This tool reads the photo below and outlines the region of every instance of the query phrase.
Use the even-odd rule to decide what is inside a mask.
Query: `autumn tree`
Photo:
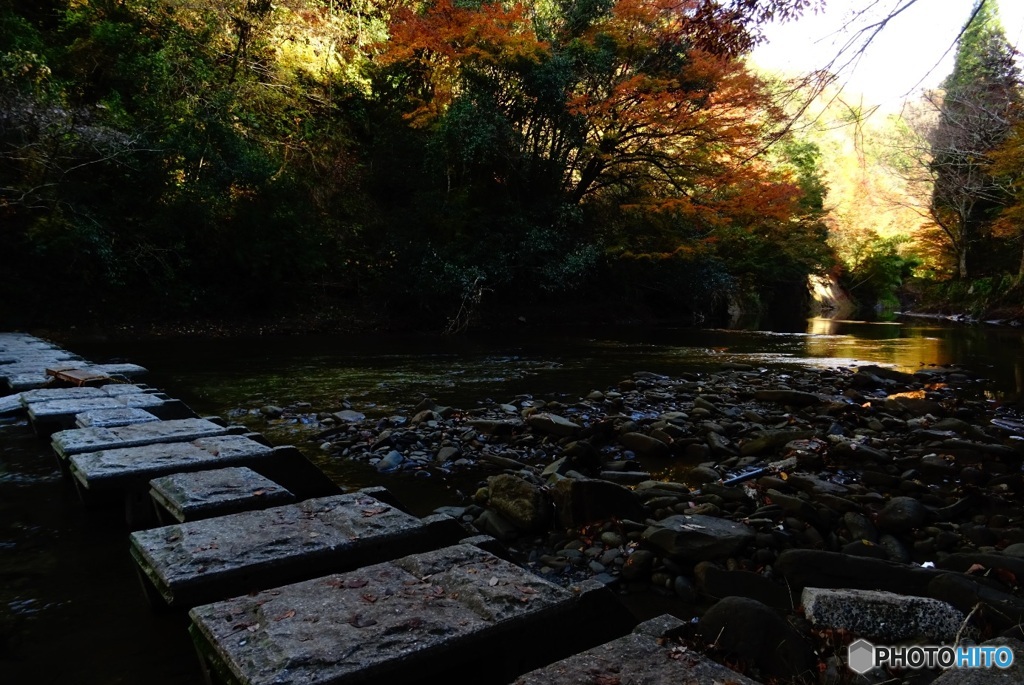
[[[786,223],[805,210],[800,207],[801,186],[792,172],[773,167],[761,154],[782,118],[765,83],[748,71],[739,57],[756,42],[758,23],[772,14],[794,14],[807,4],[802,2],[712,2],[704,0],[623,0],[581,3],[477,4],[438,0],[420,8],[396,11],[389,42],[380,46],[383,81],[403,94],[406,121],[429,136],[443,163],[438,184],[449,197],[507,198],[515,213],[531,207],[528,223],[543,228],[523,234],[516,254],[531,254],[531,246],[546,242],[569,252],[600,242],[621,249],[674,253],[696,240],[715,239],[714,231],[760,230],[777,223],[779,236],[787,236]],[[564,240],[571,232],[554,228],[578,211],[601,211],[606,232],[601,236],[575,225],[576,244]],[[646,222],[650,230],[618,235],[610,215],[622,211],[665,214],[662,220]],[[446,216],[448,242],[454,221],[450,210]],[[507,222],[506,210],[494,221]]]

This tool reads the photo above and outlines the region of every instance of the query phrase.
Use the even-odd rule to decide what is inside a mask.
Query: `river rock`
[[[788,680],[797,678],[802,679],[809,675],[815,666],[814,655],[810,644],[777,612],[764,604],[755,600],[743,597],[726,597],[711,607],[699,621],[698,630],[707,643],[714,643],[717,648],[742,660],[753,662],[767,675]]]
[[[767,389],[755,391],[755,398],[760,401],[771,402],[785,405],[804,406],[808,406],[822,403],[822,399],[816,394],[807,392],[787,389]]]
[[[743,443],[740,447],[740,453],[744,456],[754,455],[784,446],[793,441],[806,440],[814,437],[814,431],[794,430],[767,430],[758,432],[753,438]]]
[[[330,415],[337,420],[346,423],[357,423],[365,420],[365,415],[357,411],[347,409],[336,412]]]
[[[538,432],[551,435],[558,437],[571,437],[577,434],[581,430],[581,426],[563,417],[556,414],[546,413],[537,413],[528,417],[526,421],[530,428]]]
[[[655,438],[639,432],[628,432],[619,436],[618,440],[624,447],[635,452],[641,456],[663,457],[668,455],[669,451],[668,445],[664,442]]]
[[[392,450],[376,463],[375,467],[380,473],[393,471],[399,468],[405,460],[405,457],[399,452],[395,450]]]
[[[1008,669],[982,668],[976,670],[953,668],[946,671],[933,681],[930,685],[1010,685],[1024,682],[1024,642],[1017,639],[1005,637],[1000,637],[981,643],[988,647],[1004,646],[1008,647],[1013,651],[1015,658],[1013,663]]]
[[[922,526],[928,521],[930,515],[926,507],[913,497],[899,496],[891,499],[878,514],[876,521],[879,528],[884,531],[900,534],[905,533]]]
[[[737,552],[754,538],[756,532],[745,524],[722,518],[702,515],[685,515],[680,514],[668,517],[649,527],[644,531],[642,539],[649,544],[660,549],[668,556],[674,559],[693,561],[711,560],[728,556]]]
[[[597,521],[613,518],[622,518],[636,520],[641,520],[645,517],[642,501],[636,492],[620,485],[603,480],[582,478],[564,478],[554,484],[551,491],[560,523],[563,527],[576,528]]]
[[[998,629],[1003,630],[1024,623],[1024,600],[1012,594],[997,589],[977,579],[956,573],[944,573],[931,580],[927,588],[930,595],[947,602],[963,612],[970,613],[978,606],[981,610],[976,612],[984,620],[990,623]]]
[[[529,531],[539,530],[547,524],[551,517],[551,502],[547,494],[538,487],[521,478],[506,474],[502,474],[488,478],[489,505],[520,530]]]
[[[803,591],[801,599],[805,615],[813,625],[835,630],[846,630],[856,636],[889,644],[903,640],[914,639],[930,643],[948,643],[955,639],[964,619],[964,615],[948,603],[931,598],[908,596],[887,592],[847,589],[831,589],[807,587]]]
[[[697,564],[694,569],[694,575],[698,589],[707,596],[718,599],[730,596],[738,596],[756,600],[776,609],[787,610],[792,609],[794,604],[787,589],[760,574],[747,571],[723,569],[711,562],[704,561]]]
[[[775,564],[774,571],[796,591],[806,587],[845,588],[879,590],[917,596],[930,596],[926,585],[935,577],[944,573],[938,570],[914,566],[878,559],[848,555],[836,552],[805,549],[791,549],[781,552]]]
[[[446,463],[451,460],[459,457],[461,453],[460,448],[450,445],[439,448],[434,459],[439,463]]]
[[[878,531],[868,518],[861,513],[852,511],[844,514],[843,521],[850,533],[852,540],[866,540],[872,543],[877,543],[879,539],[879,535]]]

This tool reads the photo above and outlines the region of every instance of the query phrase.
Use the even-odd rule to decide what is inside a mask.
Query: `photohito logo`
[[[997,646],[975,645],[954,647],[929,645],[917,646],[876,646],[865,640],[859,639],[848,646],[848,665],[851,670],[859,674],[863,674],[877,667],[891,667],[901,669],[942,668],[1008,668],[1014,663],[1014,651],[1006,646]]]

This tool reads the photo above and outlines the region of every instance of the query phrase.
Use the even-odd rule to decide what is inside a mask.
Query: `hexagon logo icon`
[[[857,674],[864,674],[871,670],[875,667],[875,653],[874,646],[870,643],[863,639],[859,639],[848,646],[848,667]]]

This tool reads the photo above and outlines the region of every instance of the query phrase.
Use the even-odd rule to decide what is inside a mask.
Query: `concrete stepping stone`
[[[40,388],[52,382],[54,378],[50,372],[59,371],[82,371],[103,377],[117,376],[134,377],[147,373],[146,368],[133,364],[124,363],[116,364],[91,364],[71,356],[66,360],[47,358],[0,366],[0,380],[5,381],[10,390],[17,391]]]
[[[178,472],[190,472],[251,463],[258,460],[272,458],[275,449],[243,435],[227,435],[199,439],[189,442],[175,442],[102,450],[73,455],[69,462],[72,476],[87,492],[123,492],[147,488],[149,480]]]
[[[195,418],[195,414],[180,401],[169,399],[162,394],[145,392],[116,394],[112,396],[107,394],[83,399],[58,399],[40,402],[33,402],[28,405],[28,417],[38,435],[48,435],[57,430],[72,428],[76,426],[76,417],[85,412],[100,410],[112,410],[130,408],[145,410],[159,419],[167,420]]]
[[[187,442],[206,437],[213,437],[243,431],[242,427],[224,427],[206,419],[194,418],[188,418],[110,428],[96,427],[59,431],[51,437],[52,446],[60,459],[65,460],[73,455],[101,450],[143,446],[160,443],[179,442]]]
[[[531,672],[515,680],[514,685],[578,685],[582,683],[607,683],[632,682],[648,685],[723,685],[758,685],[757,681],[752,680],[687,648],[672,638],[672,633],[681,629],[685,623],[668,614],[643,622],[629,635]]]
[[[242,511],[262,509],[295,502],[295,496],[284,487],[246,467],[229,467],[220,469],[190,473],[178,473],[150,480],[150,495],[157,509],[159,519],[164,523],[193,521]]]
[[[62,388],[44,388],[24,391],[5,396],[0,399],[0,415],[11,414],[26,410],[34,404],[59,400],[80,400],[119,397],[123,395],[151,392],[151,389],[135,384],[122,384],[113,383],[102,386]]]
[[[594,639],[595,631],[606,632],[616,612],[601,613],[616,603],[609,590],[591,580],[572,588],[561,587],[468,543],[410,556],[344,573],[327,576],[191,609],[191,633],[205,667],[227,681],[249,685],[296,682],[305,685],[335,685],[362,683],[481,682],[506,682],[555,650],[562,650],[579,634]]]
[[[260,435],[251,434],[227,435],[202,438],[189,442],[173,442],[97,451],[73,455],[68,462],[69,471],[82,499],[93,506],[112,501],[123,504],[128,525],[132,529],[156,525],[155,512],[150,494],[150,480],[176,473],[188,473],[234,466],[246,466],[290,491],[299,499],[337,495],[342,490],[293,446],[269,447]]]
[[[437,515],[420,520],[381,500],[376,494],[388,495],[382,487],[260,510],[239,513],[131,533],[131,552],[145,581],[170,606],[189,606],[336,571],[344,570],[453,542],[464,534],[453,518]]]
[[[115,408],[92,410],[76,414],[74,418],[75,426],[79,428],[98,427],[115,427],[140,423],[159,421],[160,417],[142,409],[124,406]]]

